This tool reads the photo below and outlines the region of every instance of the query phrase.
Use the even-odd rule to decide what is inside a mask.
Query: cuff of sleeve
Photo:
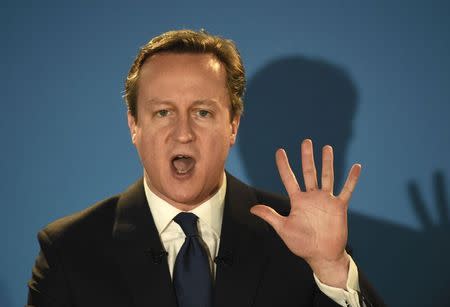
[[[359,300],[358,292],[360,291],[359,285],[359,281],[358,272],[356,265],[350,255],[350,259],[349,268],[346,286],[347,289],[332,287],[322,283],[314,273],[313,275],[316,283],[320,290],[326,295],[338,304],[342,306],[360,307]]]

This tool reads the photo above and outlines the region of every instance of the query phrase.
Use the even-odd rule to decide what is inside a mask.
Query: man
[[[224,166],[229,150],[235,144],[243,106],[242,98],[245,86],[244,68],[238,52],[233,42],[202,32],[183,30],[168,32],[154,38],[141,49],[131,68],[126,81],[125,97],[128,108],[128,122],[132,141],[138,151],[144,170],[144,177],[123,193],[103,201],[81,212],[49,224],[38,236],[41,247],[29,286],[28,305],[33,306],[321,306],[377,306],[382,304],[360,273],[345,249],[347,238],[347,206],[360,173],[360,165],[353,165],[342,193],[333,196],[333,155],[331,146],[323,147],[323,167],[319,189],[310,140],[303,141],[301,147],[305,192],[301,192],[283,149],[276,152],[276,163],[290,200],[248,187],[224,171]]]

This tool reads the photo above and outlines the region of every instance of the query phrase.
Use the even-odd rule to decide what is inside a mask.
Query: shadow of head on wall
[[[249,81],[245,98],[245,109],[238,139],[242,158],[253,185],[274,192],[284,192],[277,170],[274,157],[276,149],[282,147],[286,149],[292,168],[296,172],[301,169],[300,154],[300,142],[306,138],[312,138],[314,145],[314,154],[319,171],[321,166],[321,148],[327,144],[333,145],[335,160],[335,175],[336,189],[342,184],[345,152],[352,133],[352,122],[357,106],[357,90],[348,75],[343,69],[322,60],[310,59],[299,56],[291,56],[272,61],[257,72]]]

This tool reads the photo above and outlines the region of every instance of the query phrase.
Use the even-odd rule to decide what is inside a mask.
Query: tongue
[[[195,163],[193,159],[189,157],[185,157],[181,158],[178,158],[174,160],[173,159],[173,164],[178,174],[184,174],[188,172],[193,168]]]

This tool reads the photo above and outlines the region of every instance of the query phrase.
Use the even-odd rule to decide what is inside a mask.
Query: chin
[[[178,191],[182,193],[178,193],[174,194],[174,193],[167,194],[167,196],[172,203],[174,202],[181,205],[185,205],[190,206],[198,205],[203,201],[199,195],[195,194],[192,193],[192,188],[189,192],[188,190],[187,193],[183,193],[180,191]]]

